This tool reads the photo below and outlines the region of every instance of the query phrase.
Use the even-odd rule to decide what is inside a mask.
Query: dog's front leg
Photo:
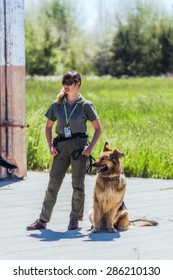
[[[99,206],[100,205],[95,204],[93,210],[93,227],[92,232],[95,233],[100,231],[101,221],[101,210]]]
[[[117,232],[117,231],[114,226],[115,215],[116,211],[113,209],[112,209],[107,213],[106,218],[106,220],[107,228],[109,232],[114,232],[112,233],[116,232]]]

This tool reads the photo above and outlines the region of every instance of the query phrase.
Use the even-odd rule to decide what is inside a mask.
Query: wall
[[[0,168],[0,178],[11,176],[22,178],[26,176],[27,167],[26,164],[26,136],[25,113],[25,57],[24,34],[24,0],[5,0],[0,2],[0,153],[5,159],[9,160],[17,165],[17,167],[12,174],[9,174],[7,170],[3,168]]]

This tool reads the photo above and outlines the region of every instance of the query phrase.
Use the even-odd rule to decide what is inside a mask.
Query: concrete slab
[[[93,188],[95,180],[95,176],[86,175],[86,199],[84,220],[80,224],[80,230],[67,231],[70,209],[72,188],[71,187],[71,175],[67,174],[65,178],[58,197],[51,220],[46,230],[31,231],[29,232],[25,230],[27,225],[34,221],[38,217],[46,189],[49,177],[49,173],[37,172],[28,172],[27,178],[23,180],[0,180],[0,187],[1,222],[0,231],[0,260],[48,260],[52,259],[67,260],[169,260],[173,259],[173,209],[172,205],[173,197],[173,180],[163,180],[127,178],[127,190],[125,202],[130,214],[130,219],[147,218],[157,220],[160,226],[154,227],[136,228],[115,233],[101,232],[97,234],[93,234],[90,230],[90,224],[88,218],[88,212],[92,205]]]

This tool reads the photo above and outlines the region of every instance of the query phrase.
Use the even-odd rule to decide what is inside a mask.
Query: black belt
[[[89,136],[84,133],[75,133],[74,135],[73,133],[71,137],[66,137],[62,134],[60,134],[55,138],[53,140],[53,145],[56,146],[57,144],[57,143],[68,140],[76,138],[89,138],[87,137]]]
[[[60,135],[60,134],[55,138],[53,140],[53,144],[55,148],[57,145],[57,143],[68,140],[79,137],[80,138],[89,138],[87,137],[89,136],[84,133],[75,133],[77,134],[72,134],[72,137],[65,138],[64,135]],[[86,172],[87,174],[91,174],[92,170],[92,166],[93,166],[92,162],[96,160],[90,155],[88,158],[88,160],[86,168]],[[71,153],[71,157],[72,156],[74,160],[77,160],[81,154],[83,150],[84,149],[77,149],[79,150],[75,150]]]

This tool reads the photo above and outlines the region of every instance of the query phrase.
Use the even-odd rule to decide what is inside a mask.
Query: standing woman
[[[68,168],[71,164],[72,172],[72,183],[73,191],[72,195],[70,219],[68,227],[68,230],[78,229],[79,221],[83,220],[85,194],[85,187],[84,182],[86,170],[86,162],[93,149],[100,137],[102,130],[101,124],[98,118],[98,116],[94,107],[90,102],[84,99],[78,91],[81,84],[81,77],[79,73],[75,71],[70,71],[65,73],[62,79],[63,88],[58,95],[56,100],[49,108],[45,115],[48,119],[46,125],[46,136],[51,155],[53,156],[53,161],[48,186],[43,203],[39,219],[38,219],[32,224],[27,227],[27,230],[45,229],[50,220],[54,205],[55,205],[58,193]],[[88,144],[87,134],[86,136],[87,128],[86,124],[88,119],[92,124],[94,129],[94,133],[90,143]],[[56,128],[56,132],[58,135],[53,142],[52,135],[52,127],[57,120]]]

